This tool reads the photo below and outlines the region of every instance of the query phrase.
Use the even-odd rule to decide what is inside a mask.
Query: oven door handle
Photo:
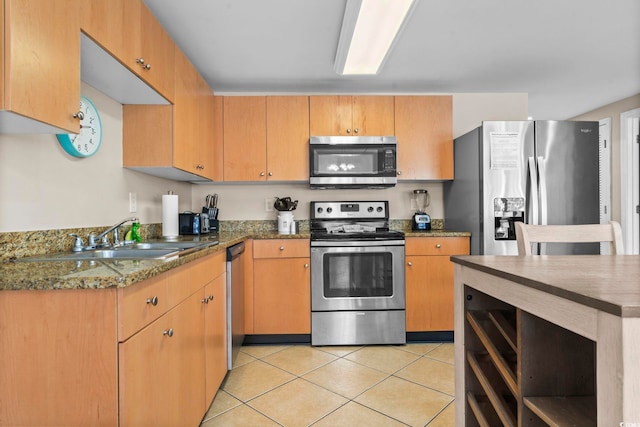
[[[373,247],[396,246],[405,246],[405,240],[370,240],[366,241],[340,240],[334,240],[332,241],[311,241],[310,247]]]

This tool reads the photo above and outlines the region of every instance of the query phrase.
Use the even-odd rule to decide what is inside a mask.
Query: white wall
[[[0,232],[21,231],[106,226],[132,215],[138,216],[143,224],[161,222],[161,195],[170,190],[180,196],[180,210],[200,209],[208,192],[220,193],[220,219],[275,219],[275,213],[265,211],[265,198],[290,196],[301,201],[296,214],[297,219],[308,219],[308,202],[312,200],[376,198],[390,201],[392,219],[410,218],[410,193],[415,188],[427,188],[433,200],[429,212],[435,218],[442,218],[442,183],[424,183],[401,184],[394,188],[384,190],[344,191],[311,190],[304,184],[220,184],[194,185],[161,179],[122,168],[122,110],[121,105],[84,83],[81,92],[92,99],[100,112],[104,129],[102,147],[96,155],[87,159],[72,158],[61,149],[54,135],[0,135]],[[522,119],[527,117],[527,94],[454,94],[453,99],[453,118],[454,138],[479,125],[482,120],[508,119]],[[130,215],[128,197],[129,191],[137,194],[138,212]]]

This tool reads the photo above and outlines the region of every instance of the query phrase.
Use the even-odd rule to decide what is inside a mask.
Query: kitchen
[[[252,221],[275,220],[275,213],[265,210],[265,200],[278,196],[290,195],[301,202],[295,214],[297,219],[309,219],[309,202],[319,197],[305,182],[268,184],[259,183],[193,185],[159,178],[122,168],[122,140],[123,124],[121,104],[88,85],[83,83],[80,92],[93,100],[101,114],[105,131],[102,146],[97,155],[86,159],[76,159],[64,154],[53,135],[0,135],[0,180],[2,187],[0,221],[2,233],[33,231],[31,239],[38,239],[37,231],[74,228],[103,227],[129,215],[130,193],[136,194],[137,213],[143,224],[161,223],[161,195],[171,190],[180,196],[180,211],[199,208],[208,192],[215,191],[220,195],[220,220],[239,221]],[[453,93],[452,124],[454,138],[476,126],[483,120],[526,119],[529,115],[528,95],[522,92],[495,93]],[[407,220],[411,217],[410,200],[411,191],[416,188],[427,188],[433,200],[429,212],[436,219],[444,218],[442,198],[442,182],[401,182],[395,188],[383,190],[384,198],[389,200],[391,208],[390,218]],[[380,198],[380,193],[372,190],[348,191],[327,191],[322,192],[322,199],[371,197]],[[613,107],[614,115],[638,106],[637,96]]]

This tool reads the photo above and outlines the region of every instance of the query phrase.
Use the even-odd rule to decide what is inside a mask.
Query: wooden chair
[[[517,244],[518,248],[518,255],[532,255],[531,248],[531,243],[578,243],[609,242],[611,247],[611,255],[617,255],[624,254],[622,235],[620,224],[612,220],[607,224],[560,225],[532,225],[519,222],[515,224]]]

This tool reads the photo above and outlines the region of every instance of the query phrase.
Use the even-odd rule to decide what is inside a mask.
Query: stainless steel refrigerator
[[[599,122],[557,121],[484,121],[480,127],[454,140],[454,180],[444,183],[444,212],[446,229],[471,231],[471,254],[504,255],[516,255],[515,222],[520,221],[533,224],[578,224],[599,223]],[[599,253],[599,243],[589,244],[552,244],[538,245],[533,250],[543,254],[580,254]]]

